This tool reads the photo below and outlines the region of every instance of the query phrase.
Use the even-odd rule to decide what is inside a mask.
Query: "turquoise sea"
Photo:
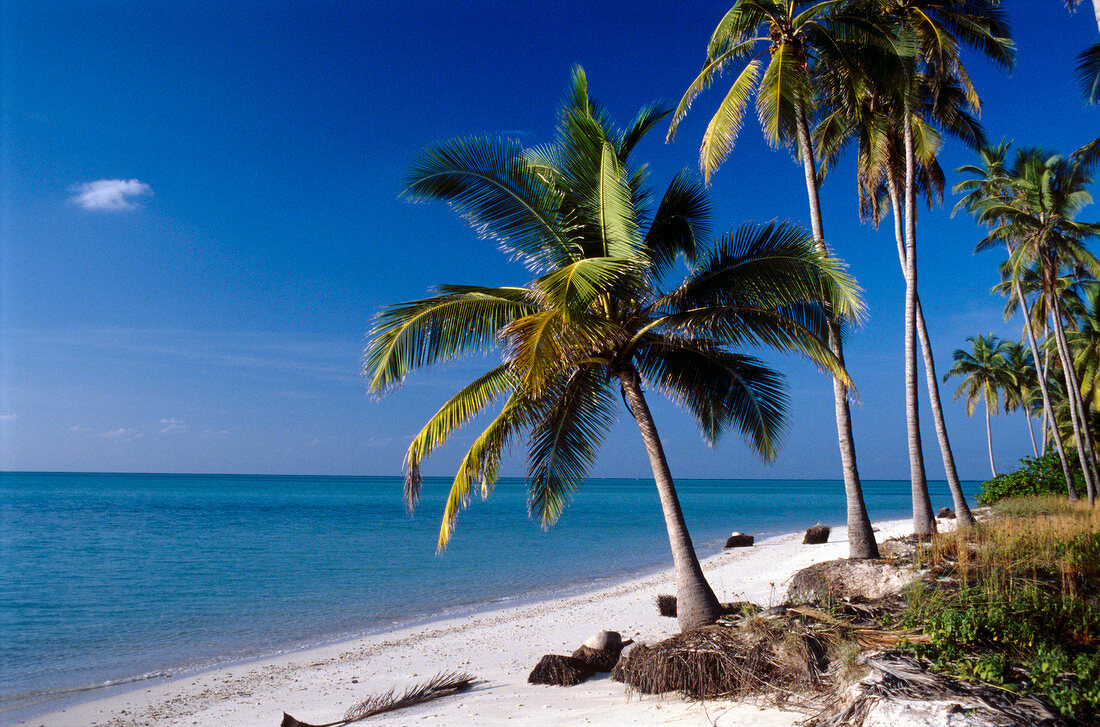
[[[401,624],[599,586],[671,564],[658,501],[652,480],[592,479],[580,488],[558,524],[546,532],[528,518],[522,480],[503,479],[487,501],[475,500],[461,518],[449,549],[437,555],[434,547],[448,479],[426,478],[422,503],[414,518],[403,512],[401,480],[397,477],[0,473],[0,671],[0,723],[57,705],[58,700],[97,695],[103,687],[178,674],[380,630]],[[682,480],[676,483],[699,555],[717,553],[729,532],[739,530],[762,537],[803,529],[818,522],[844,524],[843,487],[840,481]],[[873,521],[910,516],[908,481],[867,481],[863,485]],[[952,505],[945,482],[931,482],[933,509]],[[971,503],[979,483],[964,483]]]

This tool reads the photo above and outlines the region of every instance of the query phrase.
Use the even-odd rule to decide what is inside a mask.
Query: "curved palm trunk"
[[[965,529],[973,526],[975,521],[962,490],[946,428],[939,388],[939,380],[936,373],[931,345],[918,293],[916,293],[916,326],[925,367],[927,388],[936,432],[946,477],[956,513],[958,527]],[[888,175],[888,186],[890,191],[894,222],[894,228],[899,258],[904,275],[906,268],[906,251],[902,227],[900,196],[896,180],[891,171]]]
[[[661,504],[672,553],[677,584],[677,616],[682,632],[715,622],[721,613],[720,605],[703,574],[686,525],[656,427],[640,386],[638,373],[631,367],[618,372],[622,388],[638,426],[648,454]]]
[[[1087,418],[1080,393],[1080,389],[1066,339],[1060,311],[1052,291],[1048,296],[1049,306],[1053,320],[1055,337],[1059,355],[1062,361],[1063,373],[1065,378],[1076,445],[1085,478],[1088,501],[1090,505],[1095,504],[1096,492],[1096,485],[1091,465],[1091,447],[1089,441],[1091,437],[1087,422]]]
[[[915,229],[916,207],[915,160],[914,155],[911,116],[907,101],[903,118],[903,131],[905,158],[905,244],[906,251],[905,268],[906,287],[905,306],[905,375],[907,434],[910,459],[913,518],[914,533],[919,536],[930,536],[935,530],[935,523],[928,492],[920,435],[916,361],[916,319],[917,297],[916,234]]]
[[[996,470],[992,448],[991,427],[990,413],[989,394],[987,390],[985,398],[985,416],[987,431],[987,444],[989,455],[989,460],[993,477],[997,477],[998,474]],[[988,385],[985,386],[988,389]]]
[[[1014,278],[1013,286],[1020,308],[1024,313],[1024,327],[1034,359],[1039,361],[1039,353],[1030,318],[1020,282]],[[1072,476],[1061,439],[1055,430],[1052,435],[1067,484],[1067,492],[1070,500],[1077,500],[1078,496],[1075,489]],[[1044,406],[1044,418],[1050,423],[1052,430],[1056,427],[1046,377],[1046,365],[1042,375],[1037,377]]]
[[[849,559],[879,558],[879,553],[872,526],[865,505],[858,470],[852,430],[847,387],[834,375],[833,381],[835,413],[839,448],[845,485],[847,513],[847,530],[849,542]],[[816,170],[805,111],[800,108],[796,111],[799,149],[803,165],[808,197],[812,230],[817,248],[825,255],[829,255],[824,239],[816,175]],[[843,366],[843,350],[838,323],[830,323],[829,338],[830,348]]]

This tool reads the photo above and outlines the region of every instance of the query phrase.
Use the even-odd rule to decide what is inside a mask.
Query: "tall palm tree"
[[[853,92],[845,87],[845,76],[824,85],[827,112],[814,130],[814,141],[823,169],[833,165],[846,145],[856,143],[860,218],[878,226],[888,211],[893,213],[895,241],[904,278],[908,269],[907,254],[901,203],[905,164],[899,102],[882,84],[870,84]],[[915,112],[912,116],[917,185],[931,209],[935,201],[942,202],[944,176],[936,157],[942,142],[941,129],[971,145],[984,143],[984,130],[966,110],[965,93],[952,79],[920,79]],[[913,322],[925,364],[926,382],[936,432],[946,476],[961,528],[974,524],[959,480],[946,428],[930,339],[916,288],[907,284],[914,291],[915,321],[906,320],[907,331]],[[909,434],[914,530],[925,535],[934,527],[920,443],[918,405],[915,390],[907,391],[906,408]]]
[[[965,394],[967,413],[972,416],[975,405],[981,399],[985,404],[985,415],[990,464],[993,476],[997,476],[992,447],[990,414],[998,412],[998,392],[1005,384],[1012,385],[1012,375],[1006,366],[1005,353],[1005,342],[992,335],[987,337],[979,335],[966,338],[972,344],[972,351],[957,349],[953,355],[953,365],[943,378],[944,382],[953,377],[963,377],[955,393],[955,400]]]
[[[416,200],[446,200],[478,230],[527,264],[537,278],[523,287],[439,286],[432,297],[389,307],[379,314],[363,357],[371,391],[384,392],[399,384],[410,370],[469,351],[500,348],[504,361],[451,398],[414,438],[407,455],[406,499],[411,508],[417,503],[421,462],[457,428],[497,401],[504,405],[463,458],[445,506],[439,542],[444,547],[475,483],[485,496],[495,483],[502,448],[527,430],[529,510],[549,527],[586,475],[616,415],[616,387],[642,433],[660,499],[676,572],[679,622],[685,630],[713,621],[719,614],[719,603],[701,572],[643,387],[668,395],[700,422],[705,439],[713,444],[729,427],[736,427],[764,458],[774,458],[787,404],[781,376],[739,348],[764,345],[803,353],[847,383],[847,375],[825,342],[832,314],[854,314],[861,305],[853,282],[837,261],[819,254],[807,234],[785,223],[742,227],[705,250],[699,243],[708,209],[702,187],[681,174],[672,181],[654,212],[647,213],[643,175],[627,159],[636,141],[667,112],[649,106],[625,131],[617,131],[589,96],[583,73],[578,68],[554,146],[529,151],[502,140],[457,140],[428,150],[415,161],[406,193]],[[681,256],[691,269],[684,280],[665,292],[661,284]]]
[[[1033,394],[1037,387],[1037,371],[1030,351],[1021,343],[1010,341],[1004,341],[1003,355],[1005,362],[1005,368],[1013,375],[1002,382],[1002,399],[1005,412],[1009,413],[1022,409],[1026,419],[1034,456],[1038,457],[1039,453],[1031,421],[1031,416],[1029,404],[1034,398]]]
[[[953,191],[964,195],[956,205],[952,214],[966,208],[980,221],[991,227],[998,224],[999,218],[986,212],[1011,194],[1011,181],[1006,162],[1006,156],[1011,142],[1003,141],[996,145],[979,148],[979,164],[965,165],[955,171],[973,176],[953,186]],[[1008,273],[1019,307],[1024,313],[1024,330],[1034,361],[1040,361],[1039,349],[1025,297],[1022,282],[1026,276],[1027,268],[1012,264],[1014,242],[1007,239],[1004,244],[1009,256]],[[1044,362],[1043,372],[1037,377],[1043,402],[1045,420],[1053,430],[1056,423],[1050,387],[1047,382],[1047,367]],[[1068,495],[1071,500],[1077,500],[1072,474],[1061,437],[1052,436],[1067,485]]]
[[[1087,414],[1084,408],[1065,333],[1063,304],[1057,294],[1057,283],[1064,268],[1086,270],[1094,276],[1100,273],[1100,262],[1083,246],[1087,239],[1100,233],[1100,224],[1075,221],[1076,214],[1091,201],[1087,188],[1091,181],[1087,168],[1080,156],[1069,158],[1035,149],[1019,150],[1014,165],[1008,172],[1003,194],[981,202],[979,218],[997,224],[977,248],[1007,244],[1011,246],[1010,261],[1015,272],[1034,264],[1040,274],[1042,293],[1046,299],[1059,358],[1066,380],[1071,422],[1091,504],[1095,501],[1097,482],[1096,462],[1091,445],[1092,438]]]
[[[915,137],[917,110],[926,96],[937,98],[939,87],[952,90],[954,103],[946,108],[955,119],[965,104],[976,114],[980,109],[979,98],[961,61],[960,50],[963,44],[973,47],[1005,67],[1012,66],[1013,51],[1003,13],[993,0],[884,0],[884,18],[891,25],[897,47],[900,73],[888,74],[883,92],[895,94],[903,153],[903,210],[905,249],[905,377],[908,443],[910,454],[915,532],[928,535],[934,527],[921,452],[916,355],[917,267],[916,232],[916,198],[918,190],[918,163]]]
[[[831,0],[810,3],[793,0],[736,0],[712,33],[704,67],[686,91],[673,116],[667,137],[670,142],[693,100],[730,66],[741,68],[704,134],[700,152],[700,165],[707,183],[735,145],[751,94],[756,93],[756,109],[766,140],[775,147],[786,143],[796,148],[803,168],[814,240],[821,255],[829,255],[823,229],[817,174],[809,127],[816,106],[812,77],[815,68],[824,65],[858,72],[860,40],[866,36],[867,19],[846,14],[844,4]],[[878,549],[864,502],[852,432],[848,386],[842,377],[834,377],[833,384],[838,443],[845,485],[850,558],[878,558]],[[843,347],[840,327],[834,325],[829,332],[829,346],[838,360],[843,364]]]

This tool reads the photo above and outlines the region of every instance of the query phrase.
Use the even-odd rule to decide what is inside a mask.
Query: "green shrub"
[[[983,483],[977,498],[978,504],[989,505],[1008,497],[1047,494],[1067,495],[1067,486],[1058,456],[1056,452],[1050,452],[1038,458],[1024,457],[1020,459],[1021,467],[1010,473],[1001,474]],[[1070,459],[1075,488],[1079,494],[1085,491],[1084,482],[1076,456],[1072,451],[1067,451],[1066,456]]]

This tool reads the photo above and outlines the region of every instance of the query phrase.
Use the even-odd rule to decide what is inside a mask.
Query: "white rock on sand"
[[[468,692],[369,719],[368,725],[447,725],[464,724],[557,725],[612,724],[792,726],[806,715],[722,700],[688,703],[675,696],[630,695],[625,687],[600,673],[581,685],[567,688],[527,684],[527,675],[544,653],[569,654],[598,630],[620,631],[622,638],[653,643],[677,633],[677,620],[658,616],[655,596],[676,591],[670,570],[586,594],[443,621],[221,669],[90,702],[28,720],[25,725],[132,727],[136,725],[278,726],[284,711],[307,723],[325,723],[339,719],[347,708],[372,695],[421,683],[440,671],[462,671],[475,675],[480,682]],[[790,575],[811,563],[847,556],[846,529],[836,528],[832,539],[826,545],[802,546],[802,532],[765,540],[750,548],[725,551],[703,561],[704,570],[721,601],[747,600],[767,606],[782,601]],[[909,520],[878,523],[880,541],[909,531]]]

